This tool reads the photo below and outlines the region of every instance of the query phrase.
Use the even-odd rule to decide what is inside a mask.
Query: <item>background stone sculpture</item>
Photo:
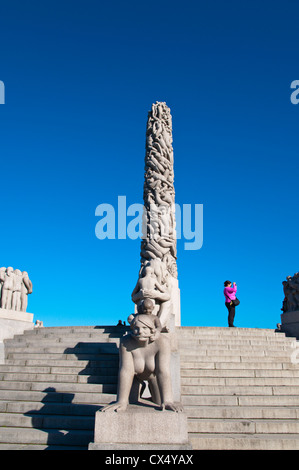
[[[28,273],[24,271],[23,273],[18,269],[14,270],[11,266],[7,268],[3,267],[0,270],[0,305],[2,309],[26,312],[27,308],[28,299],[27,295],[32,293],[32,283],[29,278]]]
[[[286,281],[283,281],[283,288],[285,297],[284,297],[282,309],[280,309],[284,312],[290,312],[299,310],[299,272],[296,272],[293,277],[291,276],[287,276]]]
[[[32,293],[33,289],[32,283],[27,272],[23,271],[22,275],[21,294],[21,311],[27,311],[28,295]]]
[[[164,102],[156,102],[149,113],[147,122],[145,168],[144,191],[143,195],[145,212],[146,228],[141,245],[141,265],[138,281],[132,295],[132,299],[138,308],[143,302],[145,298],[149,298],[155,303],[155,312],[159,317],[163,327],[167,329],[171,313],[178,317],[179,304],[179,299],[177,277],[176,248],[175,213],[175,202],[172,137],[172,121],[170,110]],[[176,324],[180,322],[178,318]]]
[[[3,286],[5,279],[6,268],[5,267],[1,267],[0,270],[0,308],[1,306],[1,300],[2,296]]]

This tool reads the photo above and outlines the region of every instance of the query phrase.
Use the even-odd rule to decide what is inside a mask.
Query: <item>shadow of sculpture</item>
[[[75,395],[71,393],[59,392],[53,387],[49,387],[42,391],[46,394],[41,402],[44,405],[37,404],[36,408],[24,413],[24,416],[31,417],[31,421],[32,427],[41,431],[47,435],[44,439],[42,436],[37,439],[39,444],[47,445],[46,450],[69,449],[87,450],[89,444],[93,439],[95,413],[102,407],[99,405],[94,405],[75,403],[73,401]]]
[[[103,407],[101,393],[116,394],[117,388],[117,380],[119,365],[119,353],[118,344],[112,339],[121,337],[126,331],[125,326],[118,327],[107,327],[105,331],[113,341],[109,342],[78,342],[73,347],[69,347],[64,350],[64,354],[73,356],[74,361],[78,361],[78,365],[84,365],[82,369],[78,371],[78,367],[70,363],[70,368],[66,368],[67,372],[71,367],[75,367],[74,374],[78,377],[73,381],[69,381],[71,391],[71,384],[77,384],[81,394],[92,392],[91,404],[88,403],[88,395],[82,398],[84,402],[80,404],[80,398],[74,393],[59,390],[59,386],[53,375],[53,385],[43,390],[45,394],[41,402],[36,404],[36,408],[26,411],[23,416],[31,417],[31,426],[47,434],[45,438],[39,438],[42,442],[47,444],[46,450],[54,450],[58,448],[87,450],[89,443],[93,441],[95,413]],[[97,404],[92,403],[96,392],[99,397]],[[84,393],[85,384],[90,384],[91,388],[87,386]]]
[[[64,354],[74,356],[68,358],[67,362],[70,362],[70,368],[75,367],[74,373],[77,377],[74,381],[70,381],[70,391],[60,391],[59,384],[54,377],[51,385],[42,391],[46,394],[41,401],[36,403],[36,407],[27,411],[23,415],[31,418],[31,426],[48,435],[44,438],[40,437],[40,441],[47,445],[46,450],[67,449],[76,449],[83,450],[88,448],[89,443],[93,441],[95,416],[96,411],[103,409],[107,402],[107,396],[103,398],[102,393],[108,395],[108,400],[113,399],[112,394],[116,397],[119,371],[119,345],[117,340],[124,337],[130,328],[123,326],[105,327],[104,332],[110,338],[112,342],[99,342],[95,341],[89,342],[80,341],[73,346],[65,349]],[[145,384],[141,381],[135,380],[132,388],[129,401],[139,406],[138,401]],[[79,385],[79,395],[84,392],[84,384],[90,384],[91,387],[86,386],[86,393],[91,393],[91,404],[87,395],[82,404],[76,392],[72,393],[71,384]],[[94,404],[94,397],[98,392],[98,401]],[[79,362],[76,367],[69,359]],[[147,406],[144,400],[141,406]],[[153,406],[150,401],[149,396],[149,406]],[[78,370],[79,364],[83,369]]]
[[[99,385],[98,391],[104,393],[115,394],[116,392],[119,363],[119,349],[116,342],[98,342],[79,342],[74,347],[65,349],[64,354],[75,354],[77,361],[84,361],[84,367],[78,373],[79,376],[85,376],[85,381],[83,378],[78,380],[79,383],[85,383]]]

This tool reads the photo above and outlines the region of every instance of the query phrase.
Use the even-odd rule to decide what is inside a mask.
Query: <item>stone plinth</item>
[[[295,310],[297,311],[284,312],[281,316],[281,331],[285,333],[287,337],[288,336],[295,337],[299,340],[299,310]]]
[[[22,334],[25,330],[34,328],[33,319],[33,315],[32,313],[17,311],[2,309],[0,307],[0,341],[11,338],[16,334]]]
[[[188,440],[187,421],[187,415],[183,412],[178,413],[171,411],[161,411],[157,406],[143,400],[139,404],[129,405],[127,410],[123,412],[102,412],[100,411],[96,412],[94,442],[89,445],[89,450],[187,450],[192,448]]]
[[[19,334],[23,334],[25,330],[34,329],[33,314],[25,312],[11,310],[1,309],[0,307],[0,364],[4,362],[4,348],[3,341],[6,339],[13,338],[14,335]]]

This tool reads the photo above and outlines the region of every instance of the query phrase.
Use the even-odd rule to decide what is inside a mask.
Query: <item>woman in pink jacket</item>
[[[232,288],[232,283],[229,281],[225,281],[224,283],[225,289],[224,287],[225,304],[228,310],[228,326],[230,327],[234,327],[235,307],[236,306],[234,301],[237,300],[238,304],[239,302],[236,298],[237,286],[235,282],[234,281],[233,286]]]

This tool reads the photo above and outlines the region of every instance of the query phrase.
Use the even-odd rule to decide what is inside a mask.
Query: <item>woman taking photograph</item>
[[[240,303],[238,299],[236,298],[237,286],[235,282],[234,281],[233,286],[232,288],[232,283],[229,281],[225,281],[224,284],[225,289],[224,287],[225,304],[228,310],[228,326],[230,327],[234,327],[235,307]]]

